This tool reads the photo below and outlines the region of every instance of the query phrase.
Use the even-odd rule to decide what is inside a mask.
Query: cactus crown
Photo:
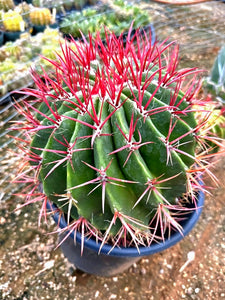
[[[36,7],[34,10],[30,12],[30,20],[32,24],[37,25],[47,25],[51,24],[52,18],[51,11],[47,8],[40,8],[36,9]]]
[[[55,72],[49,76],[43,69],[43,79],[35,73],[32,74],[38,89],[26,89],[23,93],[37,97],[33,106],[30,101],[24,101],[24,107],[18,105],[18,110],[26,116],[26,122],[22,127],[24,131],[26,148],[22,150],[34,173],[33,180],[27,179],[27,173],[22,171],[21,176],[23,181],[33,182],[31,193],[27,193],[27,203],[39,200],[43,201],[41,216],[45,211],[46,198],[52,200],[60,210],[67,215],[70,230],[85,230],[85,234],[98,236],[104,245],[110,237],[113,244],[128,245],[149,244],[154,240],[163,240],[166,229],[170,232],[172,228],[181,232],[182,228],[178,222],[182,215],[189,210],[184,206],[187,201],[196,202],[195,190],[204,189],[197,181],[199,174],[208,170],[207,141],[213,140],[214,136],[201,135],[201,129],[206,123],[209,112],[197,107],[204,105],[204,101],[195,99],[200,85],[198,78],[199,69],[191,68],[177,70],[178,62],[178,46],[173,42],[151,43],[151,36],[137,32],[131,38],[131,27],[125,45],[122,36],[118,37],[106,31],[104,44],[98,34],[94,40],[90,34],[89,41],[77,42],[73,41],[62,46],[62,55],[58,54],[55,60],[47,59],[55,68]],[[43,193],[34,191],[42,181]],[[196,109],[200,115],[197,123],[195,117]]]

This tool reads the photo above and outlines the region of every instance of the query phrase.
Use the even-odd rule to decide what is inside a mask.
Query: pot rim
[[[190,5],[202,3],[210,1],[208,0],[154,0],[152,1],[164,4],[179,5]]]
[[[182,226],[183,230],[183,235],[179,231],[173,232],[169,239],[167,239],[163,242],[156,243],[152,242],[150,246],[141,246],[137,249],[136,247],[121,247],[117,246],[112,249],[112,245],[104,244],[101,248],[101,242],[96,242],[96,239],[88,238],[84,237],[84,241],[81,237],[81,234],[78,232],[76,232],[76,242],[80,244],[84,242],[84,247],[86,247],[102,254],[113,256],[128,257],[138,257],[150,255],[155,253],[160,252],[174,245],[180,241],[190,232],[197,222],[201,214],[205,199],[205,195],[203,191],[199,191],[197,199],[198,199],[197,203],[197,207],[190,213],[190,217],[183,222]],[[51,202],[47,201],[47,209],[55,213],[52,216],[56,224],[62,229],[66,227],[67,223],[64,217],[60,215],[58,211],[54,212],[54,209],[57,207]],[[74,240],[74,233],[73,231],[69,234]]]

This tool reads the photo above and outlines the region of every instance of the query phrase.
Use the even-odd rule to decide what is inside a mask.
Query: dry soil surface
[[[57,236],[47,234],[49,230],[54,230],[54,225],[50,220],[48,225],[37,226],[38,206],[36,204],[14,212],[14,208],[18,206],[21,200],[17,198],[12,198],[2,205],[0,220],[1,229],[0,238],[0,299],[35,300],[45,299],[64,300],[73,299],[79,300],[106,299],[143,300],[152,299],[157,300],[168,299],[225,299],[225,233],[225,158],[215,166],[215,173],[220,181],[219,186],[211,191],[211,195],[206,195],[205,206],[198,223],[192,231],[183,241],[169,249],[141,260],[126,272],[110,278],[105,278],[82,273],[69,264],[62,254],[59,248],[55,249],[57,245]],[[194,254],[194,261],[187,263],[189,254]]]

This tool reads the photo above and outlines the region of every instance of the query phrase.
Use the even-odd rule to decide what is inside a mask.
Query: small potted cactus
[[[31,10],[30,15],[29,14],[31,24],[33,29],[32,34],[36,34],[45,30],[46,26],[51,26],[53,27],[55,23],[55,18],[54,18],[52,13],[51,13],[50,9],[46,8],[33,8],[35,9]]]
[[[17,11],[9,10],[9,11],[3,14],[3,21],[4,31],[4,37],[5,41],[14,41],[19,38],[20,38],[20,36],[25,30],[26,24],[22,17]]]
[[[61,247],[70,260],[80,269],[90,273],[109,276],[124,270],[143,255],[147,255],[166,249],[181,240],[191,229],[199,217],[204,200],[204,193],[207,188],[202,181],[202,177],[205,173],[213,177],[210,168],[213,155],[209,143],[223,147],[222,140],[212,132],[213,118],[207,128],[207,121],[211,111],[203,109],[208,100],[198,99],[197,95],[200,88],[199,71],[195,68],[178,69],[178,44],[169,41],[151,43],[151,34],[142,34],[137,30],[131,38],[132,27],[130,27],[125,44],[122,35],[118,37],[105,29],[104,44],[98,32],[94,38],[89,34],[89,41],[72,41],[62,46],[62,54],[58,54],[55,59],[47,59],[56,70],[49,75],[43,70],[41,78],[34,70],[32,74],[37,87],[24,89],[22,93],[32,96],[32,100],[27,100],[16,105],[20,113],[25,116],[25,121],[20,121],[14,128],[23,132],[23,137],[19,138],[19,148],[22,153],[24,162],[16,179],[17,182],[27,183],[29,188],[20,193],[26,198],[24,205],[41,201],[40,219],[51,211],[59,227]],[[215,154],[219,157],[221,149]]]

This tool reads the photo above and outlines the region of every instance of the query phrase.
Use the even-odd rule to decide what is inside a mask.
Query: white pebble
[[[99,293],[98,289],[95,293],[95,297],[96,299],[99,295]]]
[[[200,289],[198,288],[196,288],[195,291],[196,294],[200,292]]]

